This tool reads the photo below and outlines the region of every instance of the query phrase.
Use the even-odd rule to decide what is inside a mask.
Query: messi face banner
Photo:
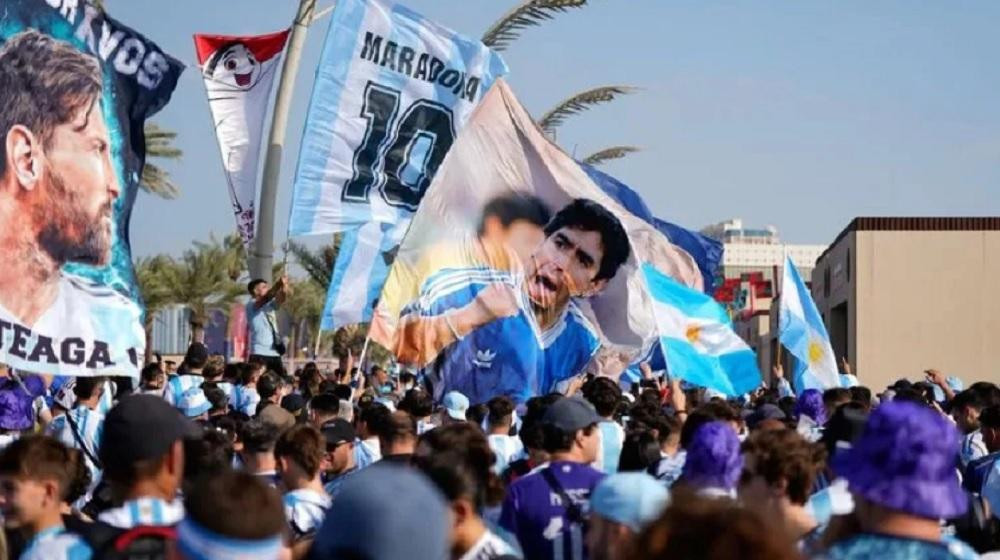
[[[400,5],[386,6],[374,0],[337,0],[327,36],[308,115],[295,180],[289,227],[289,235],[325,234],[354,229],[371,222],[394,224],[409,220],[464,123],[494,79],[507,71],[501,58],[481,43],[442,27]]]
[[[500,79],[484,98],[459,137],[418,210],[403,241],[379,303],[379,326],[376,331],[402,362],[423,369],[432,378],[436,399],[455,389],[477,403],[502,394],[521,402],[534,395],[548,393],[605,355],[627,354],[626,364],[657,338],[649,298],[636,263],[648,262],[686,285],[700,288],[702,279],[692,258],[674,246],[652,226],[627,211],[589,179],[577,163],[545,138],[505,83]]]
[[[89,3],[72,0],[5,0],[0,15],[0,270],[0,361],[27,371],[69,375],[136,374],[144,346],[140,300],[133,273],[127,233],[131,209],[139,183],[145,153],[143,121],[166,104],[183,66],[135,31],[106,16]]]

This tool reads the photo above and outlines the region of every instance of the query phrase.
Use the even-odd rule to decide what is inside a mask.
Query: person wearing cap
[[[805,506],[820,470],[825,466],[826,451],[821,445],[811,443],[792,430],[778,431],[763,431],[752,434],[742,445],[744,463],[739,485],[739,498],[744,505],[756,511],[786,535],[790,542],[802,541],[819,535],[819,524],[809,513]]]
[[[170,377],[166,386],[163,397],[171,405],[178,406],[184,393],[192,388],[201,386],[204,381],[202,372],[209,358],[209,353],[207,347],[199,341],[191,344],[187,350],[182,365],[184,370],[183,374]]]
[[[587,535],[587,547],[591,560],[616,560],[628,558],[632,551],[638,534],[662,513],[669,499],[669,493],[661,483],[646,473],[626,472],[608,475],[595,487],[590,497],[589,529]]]
[[[176,497],[183,479],[184,461],[184,438],[194,437],[199,431],[195,425],[162,399],[152,395],[137,394],[125,397],[110,411],[105,420],[99,455],[105,469],[104,476],[111,485],[112,492],[121,506],[104,511],[98,516],[98,520],[119,528],[128,529],[141,525],[168,526],[177,524],[184,516],[183,504]]]
[[[89,501],[100,479],[102,470],[101,461],[97,458],[102,439],[102,435],[105,418],[98,410],[102,395],[105,390],[105,377],[80,377],[72,384],[72,390],[76,400],[73,409],[53,419],[46,429],[46,433],[54,437],[68,447],[79,449],[83,452],[91,475],[91,483],[86,494],[76,505],[82,507]]]
[[[239,453],[243,466],[243,470],[260,478],[270,485],[275,487],[281,482],[277,472],[277,464],[274,454],[274,448],[281,431],[278,425],[263,418],[256,418],[244,424],[240,434],[240,439],[243,445],[242,449]]]
[[[280,406],[291,414],[297,421],[304,420],[304,414],[306,406],[306,399],[302,394],[293,393],[284,396],[281,400]]]
[[[549,406],[542,419],[546,451],[550,453],[550,463],[519,479],[510,486],[501,511],[500,526],[516,537],[527,558],[547,560],[581,560],[587,558],[584,545],[585,517],[591,492],[605,475],[589,465],[597,459],[599,433],[596,425],[602,420],[590,403],[579,397],[561,398]]]
[[[740,478],[743,466],[743,458],[740,453],[740,442],[737,434],[729,423],[720,421],[711,421],[698,427],[687,447],[686,459],[680,478],[676,483],[708,497],[735,498],[737,484]]]
[[[441,560],[449,557],[449,525],[450,515],[445,498],[424,475],[414,469],[384,463],[364,470],[344,483],[342,491],[336,496],[307,556],[309,560],[341,559],[416,560]]]
[[[178,560],[205,560],[228,559],[253,560],[276,560],[290,557],[282,539],[285,523],[281,499],[275,490],[249,474],[231,471],[199,479],[193,490],[185,496],[184,505],[188,515],[177,525],[175,554]]]
[[[466,414],[471,404],[468,398],[458,391],[451,391],[444,395],[442,402],[443,412],[440,416],[441,420],[440,425],[447,425],[451,423],[466,421]]]
[[[336,498],[342,484],[349,478],[359,471],[355,461],[354,451],[356,434],[350,423],[338,418],[324,425],[321,431],[325,441],[326,461],[326,483],[323,488],[331,498]]]
[[[207,420],[211,405],[201,387],[192,387],[183,393],[177,403],[177,407],[184,416],[194,421]]]
[[[286,492],[283,497],[286,517],[293,539],[297,541],[310,538],[321,523],[329,508],[331,501],[322,484],[320,474],[322,462],[326,453],[325,446],[326,442],[322,433],[311,425],[298,425],[282,433],[276,444],[274,452],[277,462],[279,475]]]
[[[870,416],[863,433],[856,443],[832,458],[834,472],[846,480],[855,502],[854,518],[861,532],[834,542],[822,555],[830,560],[865,558],[952,559],[977,558],[976,554],[966,543],[942,536],[941,520],[957,517],[968,509],[968,497],[961,489],[957,475],[959,438],[958,433],[948,420],[928,407],[909,402],[889,402],[878,407]]]

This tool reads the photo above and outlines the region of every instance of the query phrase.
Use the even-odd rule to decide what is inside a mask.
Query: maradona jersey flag
[[[369,222],[396,223],[410,218],[463,124],[495,78],[506,73],[507,67],[499,56],[477,40],[466,38],[430,21],[401,5],[388,6],[375,0],[337,0],[326,40],[309,109],[295,180],[289,227],[289,235],[323,234],[353,229]]]
[[[379,302],[379,335],[402,363],[421,368],[434,382],[435,397],[456,389],[476,403],[504,394],[519,402],[548,391],[585,370],[600,352],[628,353],[625,365],[656,339],[655,323],[637,262],[654,261],[658,268],[699,291],[703,280],[692,257],[669,242],[655,227],[634,215],[596,185],[571,157],[546,138],[503,80],[497,81],[477,108],[443,164],[403,240]]]
[[[256,197],[259,156],[267,107],[273,81],[288,34],[288,30],[266,35],[252,36],[194,35],[198,59],[208,96],[209,104],[222,157],[223,166],[239,234],[248,247],[253,238],[255,221],[254,206]]]
[[[3,0],[0,10],[0,362],[31,372],[70,375],[138,375],[138,364],[145,348],[141,300],[133,271],[128,236],[130,214],[140,182],[145,155],[144,120],[167,104],[183,67],[144,36],[113,19],[87,1]]]

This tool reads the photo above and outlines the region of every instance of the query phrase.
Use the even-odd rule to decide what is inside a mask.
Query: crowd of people
[[[728,399],[645,372],[643,381],[625,389],[615,380],[601,376],[519,403],[501,395],[479,404],[454,391],[435,403],[421,376],[376,367],[323,372],[312,362],[289,376],[271,359],[227,364],[195,342],[176,369],[159,360],[144,366],[137,387],[127,378],[55,378],[4,371],[0,386],[0,506],[5,526],[0,557],[34,559],[138,558],[241,559],[303,558],[477,560],[519,558],[548,560],[864,558],[967,559],[1000,549],[1000,387],[982,381],[968,387],[931,369],[920,382],[901,381],[877,393],[860,385],[794,394],[777,369],[778,382],[739,399]]]

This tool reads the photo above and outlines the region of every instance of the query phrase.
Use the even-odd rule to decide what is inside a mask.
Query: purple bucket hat
[[[968,506],[967,496],[961,488],[957,476],[959,441],[959,435],[949,421],[929,408],[911,402],[890,402],[882,405],[871,414],[861,436],[850,449],[845,450],[833,458],[832,464],[835,474],[847,480],[851,491],[883,507],[930,519],[954,518],[964,513]]]
[[[686,458],[682,473],[682,481],[699,488],[719,488],[731,491],[735,489],[743,468],[743,458],[740,451],[740,441],[732,427],[722,421],[713,421],[705,424],[698,428],[686,450]]]
[[[797,418],[804,415],[810,418],[820,426],[826,424],[826,412],[823,400],[822,392],[816,389],[807,389],[801,393],[797,400],[794,412]]]

